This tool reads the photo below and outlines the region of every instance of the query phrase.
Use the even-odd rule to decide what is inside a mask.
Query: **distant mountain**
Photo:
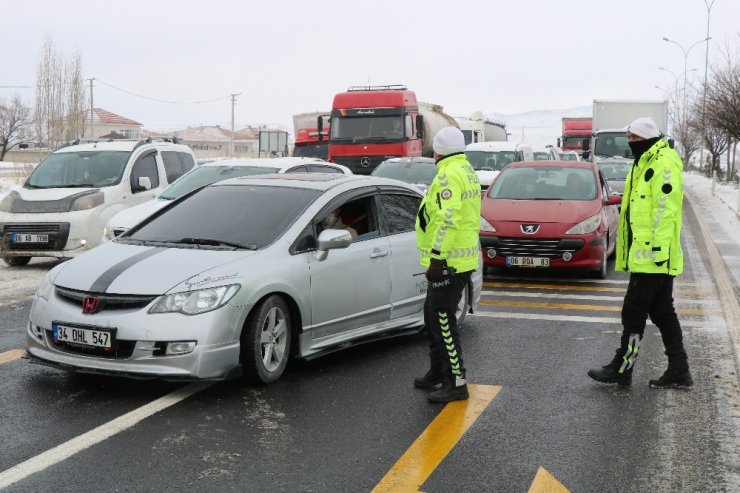
[[[487,115],[492,118],[506,123],[510,141],[519,142],[524,142],[536,145],[556,144],[556,139],[560,136],[562,117],[590,117],[592,113],[592,106],[585,106],[566,109],[538,110],[510,115],[494,113]]]

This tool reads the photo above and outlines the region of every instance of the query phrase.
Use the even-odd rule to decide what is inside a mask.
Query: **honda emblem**
[[[91,314],[96,313],[99,307],[99,298],[95,297],[84,297],[82,305],[82,312],[85,314]]]

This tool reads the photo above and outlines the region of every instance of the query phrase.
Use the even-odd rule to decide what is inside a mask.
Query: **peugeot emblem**
[[[532,224],[522,224],[520,226],[522,233],[527,234],[536,234],[539,229],[540,225]]]
[[[366,167],[370,166],[371,162],[369,157],[362,157],[360,161],[360,163],[362,167]]]

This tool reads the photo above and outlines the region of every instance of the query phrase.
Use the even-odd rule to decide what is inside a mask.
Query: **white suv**
[[[24,266],[33,257],[70,258],[99,244],[107,221],[117,212],[150,199],[183,174],[195,166],[195,156],[188,146],[168,141],[141,140],[137,141],[112,141],[67,146],[56,150],[39,163],[21,188],[8,194],[0,203],[0,255],[7,264],[14,266]]]

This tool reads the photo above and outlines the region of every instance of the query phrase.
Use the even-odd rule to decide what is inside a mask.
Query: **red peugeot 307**
[[[483,197],[480,237],[485,265],[516,268],[582,269],[590,271],[599,278],[606,278],[608,258],[616,248],[620,195],[613,195],[605,178],[593,163],[568,161],[512,162],[496,177]]]

